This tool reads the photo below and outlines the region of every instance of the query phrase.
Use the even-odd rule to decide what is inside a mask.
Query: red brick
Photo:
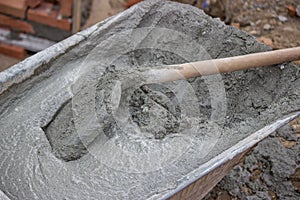
[[[72,16],[73,0],[60,0],[61,9],[60,12],[63,16],[69,17]]]
[[[0,0],[0,12],[6,14],[13,16],[15,16],[21,18],[25,18],[26,6],[25,1],[27,0]]]
[[[143,0],[127,0],[125,4],[126,7],[128,8],[142,1]]]
[[[36,7],[42,3],[42,0],[26,0],[26,5],[31,8],[35,8]]]
[[[22,47],[11,45],[3,43],[0,43],[0,53],[6,55],[11,56],[9,57],[14,57],[18,59],[24,59],[26,56],[26,50]]]
[[[54,4],[55,4],[59,2],[61,0],[48,0],[46,1]]]
[[[3,27],[11,29],[16,30],[23,32],[30,33],[34,34],[35,33],[33,28],[32,25],[22,20],[20,20],[0,14],[0,26]]]
[[[39,7],[31,9],[29,9],[27,15],[27,19],[33,21],[47,25],[65,30],[71,30],[71,23],[69,20],[65,19],[58,19],[58,11],[54,10],[53,9],[53,4],[44,2]]]

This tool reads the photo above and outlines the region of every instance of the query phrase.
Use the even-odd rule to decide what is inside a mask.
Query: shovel
[[[110,140],[113,135],[112,127],[117,123],[122,129],[127,128],[129,133],[136,125],[132,121],[130,113],[128,109],[128,95],[144,85],[150,84],[156,84],[216,74],[225,73],[248,69],[258,67],[268,66],[291,61],[300,60],[300,47],[270,51],[232,57],[208,60],[180,64],[160,66],[143,69],[134,69],[127,71],[113,72],[105,75],[99,79],[95,86],[87,87],[81,91],[76,93],[75,97],[73,97],[73,103],[85,97],[89,93],[93,93],[92,98],[87,104],[80,104],[80,107],[75,104],[78,113],[90,113],[85,117],[76,119],[75,124],[77,127],[77,133],[72,140],[76,146],[80,140],[86,147],[91,146],[100,146]],[[271,130],[275,130],[296,117],[300,115],[300,111],[291,117],[284,118],[284,122],[279,123],[275,122],[264,137],[269,134]],[[162,107],[172,108],[166,103]],[[163,100],[165,98],[161,96]]]
[[[238,71],[258,67],[268,66],[292,61],[300,60],[300,47],[295,47],[284,49],[271,51],[238,56],[225,58],[216,59],[193,62],[174,65],[169,65],[148,70],[143,72],[142,76],[146,78],[146,84],[155,83],[160,83],[203,76]]]
[[[153,84],[169,82],[179,80],[222,73],[226,73],[258,67],[268,66],[291,61],[300,60],[300,47],[293,48],[290,48],[265,52],[256,53],[232,57],[208,60],[187,63],[154,67],[150,69],[138,70],[131,72],[131,76],[126,76],[129,74],[116,73],[114,77],[108,76],[101,81],[110,83],[108,87],[101,84],[97,86],[96,93],[102,98],[98,98],[99,102],[96,103],[95,108],[100,115],[97,116],[97,120],[102,121],[105,127],[111,127],[111,124],[115,119],[125,126],[128,122],[125,116],[129,115],[128,111],[122,110],[122,104],[127,106],[126,98],[122,97],[122,91],[133,90],[147,84]],[[99,133],[90,133],[91,128],[86,128],[80,138],[84,140],[86,145],[90,144]],[[126,115],[119,114],[121,113],[126,113]]]

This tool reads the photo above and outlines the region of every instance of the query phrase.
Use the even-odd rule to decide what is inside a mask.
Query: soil
[[[295,9],[300,4],[300,0],[285,0],[279,1],[257,0],[252,1],[237,1],[233,4],[227,3],[228,5],[227,15],[229,15],[230,23],[238,23],[241,29],[261,39],[263,37],[270,38],[272,42],[270,45],[275,49],[300,46],[300,17],[294,16],[290,16],[288,11],[287,6],[291,6]]]
[[[269,200],[278,199],[290,199],[295,200],[300,198],[299,181],[299,150],[300,146],[299,141],[299,137],[296,136],[295,131],[291,126],[287,125],[274,133],[266,139],[259,143],[245,159],[228,174],[211,192],[205,199],[209,200],[222,198],[223,199],[271,199]]]

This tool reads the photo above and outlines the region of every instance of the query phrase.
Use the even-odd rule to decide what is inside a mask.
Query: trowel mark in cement
[[[178,132],[180,116],[181,116],[181,110],[179,106],[179,103],[174,94],[169,90],[166,92],[162,91],[162,85],[145,85],[137,90],[132,94],[131,99],[129,103],[131,115],[133,122],[137,123],[140,128],[145,131],[153,134],[155,139],[163,139],[167,135]]]
[[[144,131],[153,133],[153,137],[156,139],[162,139],[169,134],[178,132],[180,116],[181,113],[178,101],[173,93],[166,88],[164,88],[165,92],[162,90],[162,86],[158,85],[147,85],[149,86],[144,86],[134,91],[130,98],[129,104],[132,120]],[[73,117],[71,99],[61,106],[53,117],[53,118],[43,129],[52,148],[53,153],[56,157],[65,161],[69,161],[79,159],[88,152],[77,133],[75,127]],[[111,120],[107,126],[103,127],[104,134],[109,138],[113,137],[113,127],[118,125]]]
[[[60,108],[53,117],[53,118],[43,129],[50,144],[53,152],[56,157],[66,161],[76,160],[88,152],[85,147],[82,143],[76,131],[73,118],[71,99],[64,104]]]

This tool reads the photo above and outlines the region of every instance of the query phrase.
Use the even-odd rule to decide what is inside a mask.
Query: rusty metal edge
[[[186,177],[192,177],[187,180],[183,180],[181,184],[174,189],[170,190],[165,194],[159,198],[163,199],[167,199],[171,198],[175,195],[183,190],[187,187],[203,177],[209,173],[215,170],[233,159],[237,156],[245,152],[262,140],[281,127],[285,125],[294,119],[300,116],[300,111],[297,111],[276,121],[273,123],[259,130],[237,143],[237,144],[226,150],[209,161],[200,166],[195,170],[185,176]],[[203,193],[207,193],[210,191],[203,191]],[[185,194],[188,195],[193,195],[191,194]]]

